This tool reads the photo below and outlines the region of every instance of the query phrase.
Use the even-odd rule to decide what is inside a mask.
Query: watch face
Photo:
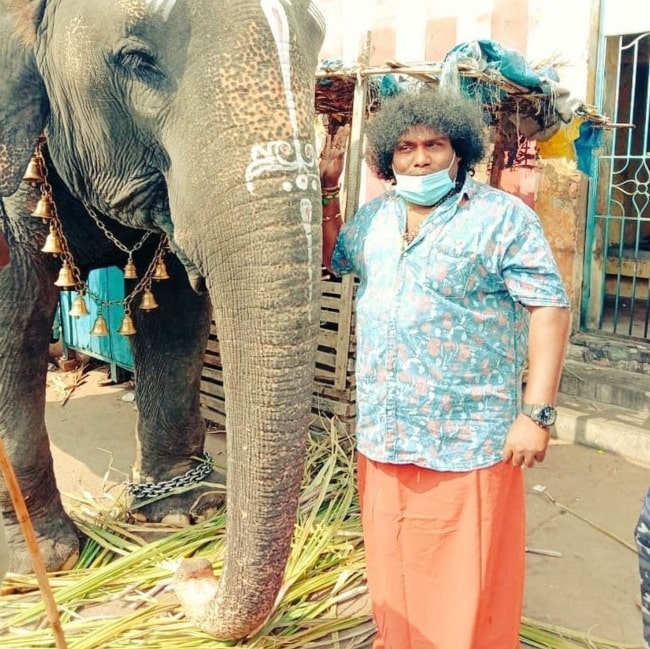
[[[542,426],[550,426],[554,424],[556,419],[556,408],[547,405],[539,409],[539,410],[536,414],[536,418]]]

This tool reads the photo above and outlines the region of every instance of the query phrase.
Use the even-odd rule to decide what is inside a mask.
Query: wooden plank
[[[631,298],[633,292],[632,287],[633,283],[629,277],[622,277],[619,282],[614,278],[608,277],[606,281],[605,292],[607,295],[614,296],[618,294],[620,297]],[[648,281],[644,280],[638,280],[636,284],[634,292],[635,298],[644,302],[650,299],[650,290]]]
[[[225,389],[222,384],[207,382],[209,381],[201,381],[200,386],[200,392],[208,396],[217,397],[222,400],[225,400]]]
[[[339,389],[344,389],[347,381],[348,367],[348,356],[350,348],[350,337],[352,318],[352,305],[354,293],[354,279],[352,275],[346,275],[343,279],[343,289],[341,298],[342,308],[336,347],[337,352],[336,356],[335,387]]]
[[[341,307],[341,293],[331,295],[323,294],[320,299],[321,301],[321,311],[326,310],[326,311],[339,312]]]
[[[208,367],[204,366],[202,373],[202,380],[208,380],[205,382],[212,382],[223,383],[223,375],[221,367],[216,368]]]
[[[221,412],[216,411],[208,407],[201,407],[201,414],[203,418],[212,423],[225,427],[225,415]]]
[[[607,260],[606,273],[616,276],[620,273],[621,276],[633,278],[634,277],[646,279],[650,279],[650,259],[637,260],[626,258],[621,259],[609,257]]]
[[[341,284],[339,281],[325,280],[321,280],[320,287],[321,295],[329,295],[340,296],[341,292]]]
[[[318,346],[323,347],[335,349],[337,341],[337,332],[321,328],[318,338]]]

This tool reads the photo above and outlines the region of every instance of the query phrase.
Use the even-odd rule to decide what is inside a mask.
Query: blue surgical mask
[[[446,195],[455,186],[455,181],[450,177],[449,172],[455,161],[455,152],[449,166],[445,169],[425,175],[415,176],[398,174],[393,170],[396,181],[395,190],[396,194],[404,198],[407,202],[423,206],[432,206]]]

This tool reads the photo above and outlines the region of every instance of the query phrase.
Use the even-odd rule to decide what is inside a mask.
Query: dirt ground
[[[527,472],[528,528],[527,580],[524,614],[528,617],[627,644],[640,646],[642,641],[640,613],[637,604],[639,596],[637,559],[635,553],[624,544],[633,545],[633,532],[650,479],[648,469],[596,449],[555,442],[544,465]],[[68,397],[62,388],[68,372],[50,371],[46,414],[59,486],[63,493],[78,494],[84,490],[100,499],[109,487],[129,477],[135,454],[134,436],[136,413],[129,384],[106,385],[107,368],[101,365],[89,372],[83,382]],[[223,463],[224,435],[209,435],[207,446],[219,463]]]

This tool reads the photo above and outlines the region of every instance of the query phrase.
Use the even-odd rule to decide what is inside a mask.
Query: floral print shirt
[[[528,312],[522,305],[569,307],[566,292],[537,215],[518,198],[468,177],[461,192],[445,201],[426,218],[412,243],[405,245],[406,203],[391,190],[363,206],[340,231],[331,263],[335,273],[355,272],[360,282],[357,294],[357,355],[356,362],[357,412],[356,433],[358,450],[372,460],[389,463],[411,463],[440,471],[465,471],[490,466],[500,461],[505,437],[520,408],[522,374],[527,354]]]

